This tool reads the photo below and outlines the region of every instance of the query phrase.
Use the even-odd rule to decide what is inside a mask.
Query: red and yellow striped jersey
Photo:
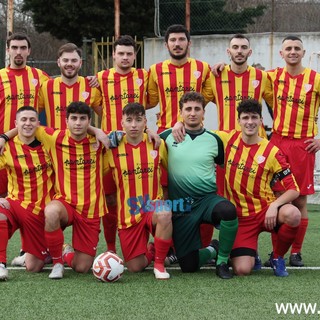
[[[122,109],[129,103],[136,102],[146,106],[146,94],[148,78],[147,70],[131,68],[131,71],[127,74],[123,75],[116,72],[115,68],[100,71],[97,75],[98,80],[102,94],[102,106],[101,129],[107,131],[122,130],[121,120],[122,118]]]
[[[272,190],[272,186],[278,178],[281,182],[286,190],[291,189],[300,191],[284,155],[279,149],[266,139],[262,139],[259,143],[251,145],[245,144],[241,137],[243,133],[233,130],[229,133],[221,131],[216,132],[223,141],[225,149],[225,168],[226,172],[225,179],[225,195],[230,201],[234,203],[237,209],[238,216],[247,216],[261,213],[266,211],[268,207],[276,198]]]
[[[154,144],[149,142],[146,134],[144,134],[143,141],[135,146],[127,142],[126,136],[124,136],[119,146],[116,148],[108,150],[106,154],[106,160],[109,167],[112,171],[117,189],[118,229],[126,229],[140,222],[145,211],[144,206],[148,200],[163,199],[163,194],[160,179],[161,172],[160,167],[161,162],[167,169],[167,152],[163,139],[158,150],[154,148]]]
[[[103,174],[103,150],[101,146],[97,149],[95,145],[96,141],[95,137],[89,135],[81,141],[77,141],[72,138],[69,130],[55,130],[51,128],[47,128],[39,127],[36,133],[38,139],[42,141],[51,158],[55,173],[55,185],[57,192],[54,199],[62,199],[68,203],[76,209],[78,213],[89,218],[97,218],[103,216],[107,212],[102,180]]]
[[[50,157],[41,144],[35,147],[32,147],[22,143],[17,135],[15,138],[6,143],[4,153],[0,157],[0,168],[6,168],[8,175],[8,198],[21,202],[21,206],[37,215],[43,210],[45,206],[54,196],[54,190],[53,186],[54,182],[54,174]]]
[[[213,102],[216,104],[218,116],[218,130],[231,130],[235,129],[241,131],[240,127],[237,120],[238,119],[237,108],[238,104],[244,100],[251,99],[255,99],[261,103],[263,97],[268,103],[272,97],[272,92],[267,84],[269,80],[267,73],[261,70],[248,66],[247,70],[243,73],[237,74],[232,71],[230,65],[227,65],[218,77],[211,76],[211,80],[214,98]]]
[[[268,72],[271,82],[273,93],[273,105],[272,105],[274,116],[273,127],[273,131],[280,135],[295,138],[302,138],[313,137],[318,133],[317,122],[317,116],[319,108],[320,84],[320,75],[315,71],[308,68],[305,68],[303,72],[296,76],[292,76],[287,72],[286,68],[278,68]]]
[[[77,82],[70,86],[64,83],[61,77],[51,79],[43,84],[40,89],[39,98],[39,107],[45,109],[47,125],[48,127],[60,129],[66,129],[66,110],[69,104],[74,101],[81,101],[92,107],[97,107],[101,105],[101,94],[99,89],[90,87],[87,79],[79,76]]]
[[[210,77],[211,71],[208,63],[190,58],[188,60],[185,64],[179,66],[172,64],[171,60],[166,60],[160,63],[152,65],[149,70],[148,93],[148,104],[155,107],[159,102],[160,108],[160,117],[157,124],[160,132],[167,128],[173,127],[176,122],[181,120],[179,113],[179,101],[182,95],[187,92],[199,92],[203,94],[207,102],[212,101],[213,97]]]
[[[38,109],[38,95],[41,84],[48,80],[49,76],[41,70],[27,66],[22,69],[11,69],[10,67],[4,68],[0,70],[0,132],[5,132],[13,128],[17,110],[23,106],[31,106]]]

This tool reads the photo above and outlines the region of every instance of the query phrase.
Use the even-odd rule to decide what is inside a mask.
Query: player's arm
[[[213,91],[212,84],[214,81],[213,76],[211,73],[211,71],[209,65],[208,66],[208,71],[205,77],[205,80],[202,86],[202,92],[201,92],[205,99],[206,104],[211,101],[214,101],[214,95]]]
[[[319,151],[320,149],[320,139],[317,139],[311,138],[306,140],[303,142],[307,145],[306,146],[305,150],[309,153],[315,153]]]
[[[149,73],[148,79],[147,94],[147,105],[146,109],[149,109],[154,107],[159,103],[159,99],[158,86],[153,76],[152,68],[150,68]]]
[[[154,141],[154,145],[155,149],[158,149],[160,147],[161,141],[160,137],[157,133],[152,130],[148,128],[145,128],[144,132],[147,133],[148,137],[148,141],[151,143],[153,141]]]
[[[6,142],[15,137],[18,133],[18,129],[16,128],[15,128],[5,132],[7,133],[0,134],[0,155],[3,154],[5,145]]]
[[[89,86],[92,88],[97,88],[99,87],[99,83],[97,78],[94,74],[94,76],[89,76],[85,77],[87,78],[89,82]]]
[[[174,140],[178,143],[180,143],[184,141],[186,133],[185,128],[183,122],[178,121],[174,126],[172,129],[172,134],[174,138]]]
[[[219,77],[221,73],[224,69],[227,64],[223,62],[219,62],[217,63],[212,66],[211,67],[212,74],[216,77]]]
[[[106,149],[109,149],[110,145],[110,141],[108,136],[103,130],[90,125],[88,128],[87,132],[91,135],[93,135],[95,136],[99,146],[99,142],[100,142],[104,145]]]

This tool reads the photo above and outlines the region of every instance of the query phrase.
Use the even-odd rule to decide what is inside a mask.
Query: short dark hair
[[[206,103],[204,98],[203,95],[197,92],[187,92],[180,98],[179,103],[179,109],[182,110],[183,106],[185,103],[190,101],[193,102],[193,101],[201,103],[201,104],[204,110],[205,108]]]
[[[175,33],[184,33],[186,36],[188,41],[190,41],[190,34],[186,27],[182,25],[178,24],[175,24],[168,27],[165,33],[165,41],[167,44],[170,34]]]
[[[248,42],[250,46],[250,42],[249,38],[242,34],[238,33],[229,38],[229,43],[234,39],[244,39],[248,41]]]
[[[62,57],[61,56],[64,52],[68,52],[68,53],[76,51],[80,57],[81,59],[82,55],[82,51],[76,44],[72,43],[66,43],[59,48],[58,53],[58,57]]]
[[[29,50],[31,47],[31,42],[29,37],[24,33],[16,32],[18,33],[14,33],[10,35],[7,39],[6,44],[7,42],[7,48],[10,48],[10,42],[13,40],[26,40],[28,45]]]
[[[67,108],[67,112],[66,115],[68,119],[70,115],[71,114],[84,114],[88,115],[88,118],[91,119],[91,108],[85,103],[81,101],[77,101],[75,102],[71,102]]]
[[[255,113],[262,117],[262,105],[257,100],[253,99],[246,99],[248,100],[244,100],[240,103],[239,104],[237,108],[238,116],[239,119],[242,113]]]
[[[285,42],[283,41],[289,40],[296,41],[300,41],[302,44],[303,42],[300,37],[299,37],[295,35],[287,35],[282,41],[283,44]]]
[[[128,46],[132,46],[134,48],[134,52],[138,51],[137,50],[137,46],[135,40],[129,35],[125,35],[121,36],[114,42],[113,47],[113,51],[115,52],[118,45]]]
[[[18,109],[16,113],[16,118],[21,112],[26,111],[32,111],[36,113],[36,114],[38,118],[38,113],[36,109],[34,107],[30,106],[22,106],[22,107]]]
[[[145,110],[144,106],[139,103],[129,103],[124,107],[122,111],[122,115],[131,116],[145,116]]]

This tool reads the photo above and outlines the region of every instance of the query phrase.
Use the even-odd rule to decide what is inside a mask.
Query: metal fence
[[[304,32],[319,31],[319,22],[320,0],[249,0],[244,1],[232,0],[190,0],[190,30],[191,34],[224,34],[240,32],[247,33],[274,32]],[[169,25],[178,23],[185,24],[186,11],[185,7],[186,0],[155,0],[155,35],[162,36]]]

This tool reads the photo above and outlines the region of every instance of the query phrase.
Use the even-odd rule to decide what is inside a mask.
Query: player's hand
[[[306,146],[305,150],[309,153],[315,153],[319,151],[320,149],[320,139],[308,139],[303,142],[308,145]]]
[[[89,86],[92,88],[96,88],[99,87],[99,84],[96,76],[88,76],[85,78],[87,78],[89,82]]]
[[[2,198],[0,198],[0,207],[4,208],[9,210],[10,208],[10,203],[6,200],[8,199]]]
[[[265,225],[266,229],[271,231],[276,225],[277,223],[277,221],[278,207],[272,203],[271,203],[266,213],[265,218]]]
[[[185,128],[182,122],[177,122],[172,129],[172,134],[176,142],[179,143],[183,142],[185,138],[186,132],[185,133]]]
[[[227,64],[223,62],[219,62],[217,63],[212,66],[210,66],[212,72],[215,77],[219,77],[221,72],[222,72]]]
[[[159,148],[161,143],[161,139],[157,133],[152,130],[148,128],[146,131],[146,132],[148,136],[148,140],[151,144],[152,141],[154,141],[155,149],[158,149]]]

